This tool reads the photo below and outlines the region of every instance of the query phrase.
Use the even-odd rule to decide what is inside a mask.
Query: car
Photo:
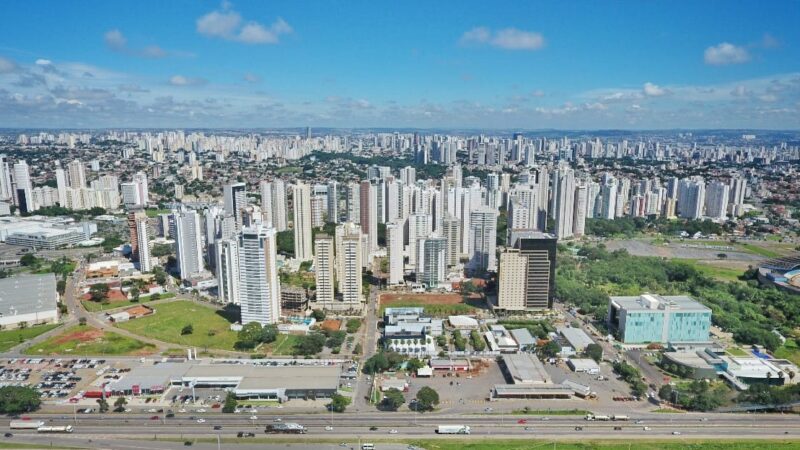
[[[681,435],[681,432],[679,431],[674,431],[673,430],[672,435]]]
[[[332,431],[333,429],[333,427],[329,425],[330,426],[325,426],[325,431]]]
[[[215,430],[221,430],[222,428],[222,426],[218,425],[217,425],[212,428]]]
[[[398,430],[396,429],[391,429],[389,432],[389,434],[398,434]]]
[[[164,416],[167,418],[174,418],[175,416],[175,414],[173,413],[168,413]]]
[[[273,422],[282,422],[282,418],[278,417],[274,419],[273,418]]]
[[[541,420],[544,421],[549,421],[550,419],[549,417],[545,416],[546,417],[542,417]]]
[[[125,407],[124,412],[128,413],[132,412],[132,409],[130,408],[126,408]]]
[[[205,409],[201,408],[202,409],[197,409],[196,412],[201,413],[205,413],[206,411]]]
[[[638,424],[642,424],[644,423],[643,420],[636,420],[634,423],[638,425]]]
[[[519,419],[517,422],[517,424],[526,424],[528,422],[527,419]]]
[[[177,411],[180,413],[185,413],[187,412],[186,409],[184,409],[182,408]]]
[[[614,429],[616,431],[621,431],[622,429],[622,427],[620,426],[615,426]]]
[[[525,429],[523,430],[528,431],[534,431],[533,427],[529,427],[527,426],[523,428]]]
[[[206,421],[205,419],[201,418],[200,418],[195,421],[198,423],[205,423]]]
[[[641,429],[643,429],[643,431],[650,431],[651,429],[651,427],[645,426]]]
[[[159,420],[159,416],[155,415],[153,416],[152,417],[151,415],[150,420]]]
[[[575,431],[582,431],[583,429],[583,427],[581,426],[576,426],[575,429]]]
[[[702,422],[707,422],[708,420],[708,418],[706,417],[704,417],[699,420]]]
[[[371,431],[375,431],[379,429],[378,428],[377,426],[370,426],[369,430]]]
[[[153,408],[149,409],[148,408],[147,412],[152,413],[156,413],[157,411],[157,409]]]
[[[339,448],[340,447],[346,448],[348,445],[348,444],[343,442],[339,444]]]
[[[258,418],[257,416],[253,415],[248,418],[251,420],[257,420]]]
[[[9,438],[13,437],[13,434],[9,432],[6,432],[4,435],[5,438]]]
[[[192,441],[184,441],[184,446],[191,446],[193,445]]]

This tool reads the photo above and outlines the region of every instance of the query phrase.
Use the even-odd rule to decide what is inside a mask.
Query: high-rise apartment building
[[[277,263],[276,244],[276,234],[275,229],[258,225],[243,228],[238,237],[239,269],[239,300],[241,307],[241,321],[243,325],[252,322],[257,322],[263,325],[273,324],[278,322],[280,315],[280,290]]]
[[[341,252],[337,255],[339,264],[341,268],[341,276],[339,279],[339,290],[342,296],[342,301],[349,304],[360,303],[362,300],[362,278],[361,274],[362,266],[362,244],[361,233],[356,234],[346,234],[341,237]]]
[[[241,229],[243,225],[243,215],[242,210],[247,206],[246,189],[246,184],[242,182],[225,185],[223,188],[223,202],[225,215],[234,217],[237,230]]]
[[[216,262],[215,266],[218,283],[218,297],[220,302],[225,304],[230,303],[240,305],[239,294],[239,279],[240,275],[239,264],[238,241],[234,239],[220,239],[215,242],[215,249]]]
[[[446,260],[446,254],[447,242],[445,238],[435,236],[432,236],[422,239],[418,243],[418,251],[416,275],[417,282],[421,283],[428,288],[437,288],[445,282],[447,277]]]
[[[292,186],[294,222],[294,244],[295,258],[301,261],[310,261],[313,259],[312,234],[311,199],[310,190],[309,186],[303,183],[299,183]]]
[[[573,236],[574,218],[575,185],[574,171],[570,168],[561,165],[553,174],[552,199],[553,207],[552,207],[555,224],[555,233],[558,238],[563,239]]]
[[[335,301],[335,277],[334,238],[325,234],[318,234],[314,240],[314,267],[316,283],[316,301],[326,307]]]
[[[469,254],[470,258],[469,267],[473,274],[479,275],[489,271],[497,271],[496,252],[496,236],[497,214],[495,210],[487,207],[482,207],[470,213],[470,225]]]
[[[152,263],[150,253],[149,235],[148,224],[148,219],[146,213],[142,210],[135,210],[128,213],[128,222],[131,250],[131,261],[138,262],[140,272],[148,272],[152,270]]]
[[[394,223],[389,223],[386,227],[387,255],[388,260],[389,278],[388,283],[394,285],[401,284],[404,279],[403,239],[404,231],[401,225]]]
[[[176,256],[181,278],[185,279],[194,274],[204,271],[202,244],[202,235],[200,217],[197,212],[192,210],[173,213],[175,226],[175,232]]]
[[[378,212],[379,214],[378,205],[377,186],[373,185],[370,181],[366,180],[360,183],[359,197],[360,209],[360,224],[363,234],[368,235],[369,251],[374,253],[378,248],[377,237]]]

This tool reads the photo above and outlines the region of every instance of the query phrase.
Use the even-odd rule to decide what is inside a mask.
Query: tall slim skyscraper
[[[35,211],[37,208],[33,200],[33,190],[30,175],[29,167],[26,161],[18,161],[14,166],[14,177],[13,181],[16,189],[14,193],[15,201],[21,212],[24,213]]]
[[[137,172],[133,177],[133,181],[136,185],[136,186],[141,204],[146,206],[149,202],[149,191],[148,178],[144,172]]]
[[[333,303],[335,299],[335,290],[334,267],[335,263],[334,254],[334,241],[332,237],[325,234],[318,234],[314,240],[314,267],[316,282],[316,301],[324,305]]]
[[[715,180],[710,183],[706,192],[706,198],[705,203],[706,211],[705,216],[714,219],[725,219],[728,212],[729,194],[730,188],[728,184]]]
[[[242,229],[243,222],[242,209],[247,205],[246,194],[246,183],[234,183],[223,186],[223,198],[224,210],[226,215],[234,217],[236,222],[237,230]]]
[[[313,258],[311,203],[310,190],[308,185],[301,183],[292,186],[292,190],[294,210],[294,224],[294,242],[295,258],[302,261],[311,261]]]
[[[11,170],[9,164],[7,155],[3,154],[0,157],[0,200],[8,200],[13,198],[12,188],[11,181]]]
[[[365,180],[360,183],[360,189],[359,193],[360,201],[360,224],[362,229],[362,233],[368,236],[369,247],[369,251],[373,252],[378,249],[377,238],[378,211],[377,192],[377,188],[369,181]]]
[[[574,173],[572,169],[562,166],[557,169],[553,174],[553,209],[555,225],[555,233],[557,237],[561,239],[573,236],[574,216],[575,184]]]
[[[192,210],[174,213],[175,230],[176,256],[181,278],[185,279],[194,274],[200,273],[204,268],[202,246],[201,226],[200,217],[197,212]]]
[[[131,261],[139,263],[139,268],[141,272],[148,272],[152,270],[152,263],[150,253],[148,221],[146,213],[142,210],[135,210],[128,213],[128,222],[131,250]]]
[[[443,225],[442,236],[447,240],[446,255],[446,262],[448,267],[454,267],[459,263],[460,255],[462,234],[461,233],[461,221],[455,216],[447,214],[443,220]]]
[[[239,264],[238,241],[234,239],[220,239],[215,242],[216,252],[215,251],[216,260],[216,274],[218,282],[218,293],[219,301],[225,304],[230,303],[240,305],[239,294],[239,279],[240,275]]]
[[[67,169],[69,177],[69,187],[75,189],[86,188],[87,185],[85,172],[85,168],[82,161],[76,159],[67,164]]]
[[[489,271],[497,271],[496,252],[496,211],[487,207],[483,207],[470,213],[470,239],[469,252],[470,258],[469,267],[473,274],[479,275]]]
[[[409,244],[408,248],[409,258],[409,265],[416,271],[419,253],[418,246],[418,242],[431,234],[432,231],[431,216],[423,213],[416,213],[409,216],[408,222],[409,236],[408,240]]]
[[[389,284],[399,284],[403,282],[404,267],[403,246],[403,237],[404,233],[401,225],[394,223],[389,223],[386,227],[387,253],[389,274]]]
[[[327,222],[334,223],[339,223],[338,200],[338,183],[335,181],[330,181],[327,186]]]
[[[338,257],[342,275],[339,280],[339,291],[341,292],[343,302],[348,303],[360,303],[362,300],[362,275],[361,277],[362,263],[361,234],[351,234],[342,236],[341,251]]]
[[[588,187],[586,183],[582,182],[576,186],[575,193],[573,219],[574,217],[573,226],[573,234],[577,237],[583,236],[585,231],[585,225],[587,212],[588,194]]]
[[[278,322],[280,315],[280,289],[277,265],[276,244],[276,231],[272,228],[267,228],[262,225],[243,228],[238,239],[239,265],[239,299],[241,307],[241,323],[244,325],[251,322],[257,322],[263,325],[273,324]]]

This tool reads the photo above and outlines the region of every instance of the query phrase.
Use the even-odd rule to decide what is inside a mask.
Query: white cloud
[[[704,57],[705,63],[711,65],[721,65],[740,64],[748,62],[751,58],[749,52],[744,48],[727,42],[723,42],[715,46],[709,47],[705,50]]]
[[[127,40],[119,29],[113,29],[108,31],[104,35],[104,40],[107,46],[113,50],[119,51],[125,49],[127,42]]]
[[[202,78],[194,78],[186,77],[182,75],[173,75],[169,80],[169,84],[176,86],[193,86],[205,84],[206,80]]]
[[[47,66],[52,65],[52,61],[51,61],[47,59],[37,59],[35,62],[36,65],[43,66]]]
[[[668,90],[659,86],[649,82],[646,82],[643,87],[643,92],[645,96],[652,97],[657,97],[665,95],[669,93]]]
[[[204,15],[196,20],[196,31],[204,36],[251,44],[274,44],[278,43],[281,35],[293,33],[293,29],[286,21],[279,17],[269,27],[255,21],[249,21],[243,25],[242,16],[237,12],[230,9],[230,4],[225,2],[222,11],[213,11]]]
[[[259,75],[252,73],[248,72],[244,74],[243,79],[248,82],[251,83],[257,83],[261,81],[262,79]]]
[[[541,33],[510,28],[501,29],[494,32],[486,27],[476,27],[464,33],[461,37],[460,42],[465,45],[489,45],[498,48],[510,50],[538,50],[545,46],[545,39]]]
[[[0,74],[9,73],[15,72],[18,67],[16,63],[12,60],[0,56]]]

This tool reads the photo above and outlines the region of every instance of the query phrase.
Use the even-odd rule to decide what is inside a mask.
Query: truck
[[[436,428],[436,433],[441,434],[470,434],[470,427],[465,425],[439,425],[437,429]]]
[[[289,422],[284,423],[275,423],[266,425],[265,429],[265,433],[270,434],[304,434],[307,432],[307,428],[297,423]]]
[[[67,425],[65,426],[42,426],[37,428],[37,432],[42,433],[73,433],[73,425]]]
[[[612,418],[606,415],[600,415],[588,414],[585,416],[585,420],[590,421],[608,421]]]
[[[628,421],[629,419],[629,417],[625,415],[614,415],[611,417],[613,421]]]
[[[38,420],[14,420],[10,422],[9,429],[24,429],[35,430],[45,425],[45,422]]]

